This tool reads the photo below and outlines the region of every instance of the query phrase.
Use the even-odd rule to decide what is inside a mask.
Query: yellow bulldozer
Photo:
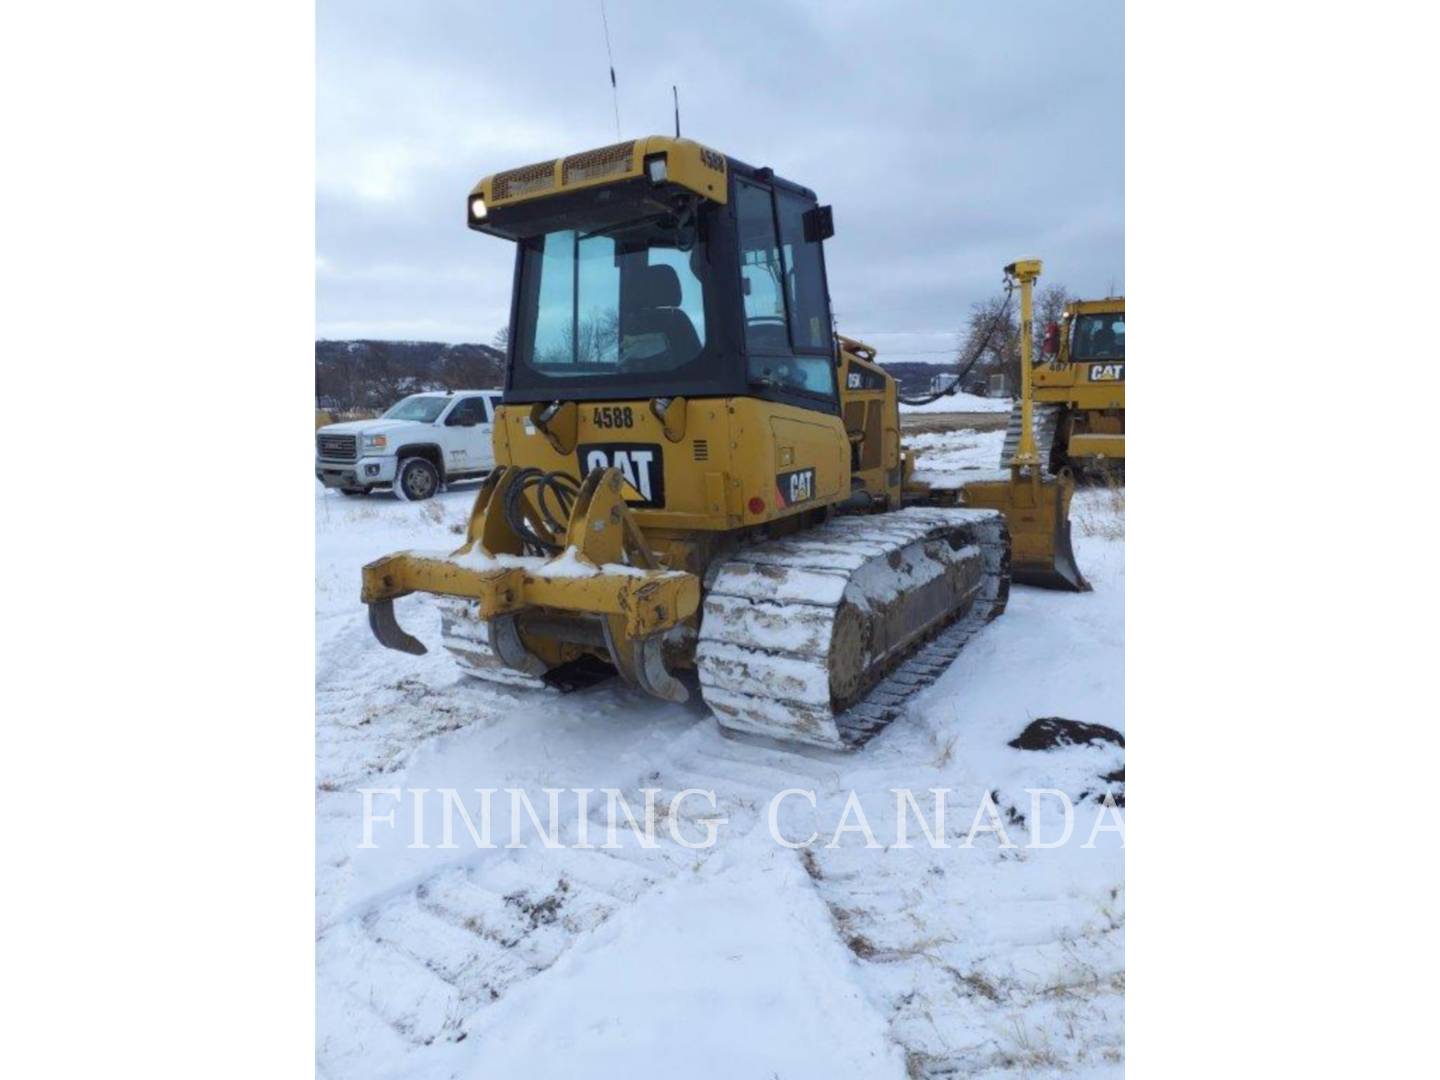
[[[1069,545],[1070,478],[1045,476],[1031,440],[1023,440],[1010,472],[944,490],[911,482],[914,462],[902,446],[896,384],[864,344],[833,333],[822,242],[833,234],[832,215],[810,189],[686,139],[651,136],[495,174],[476,184],[466,204],[469,228],[516,243],[505,394],[494,425],[495,468],[478,490],[463,546],[450,553],[399,552],[363,567],[362,595],[375,636],[387,647],[422,654],[425,645],[399,627],[393,601],[416,591],[440,597],[442,642],[467,673],[507,684],[577,686],[597,664],[661,699],[685,701],[695,683],[723,729],[834,748],[855,748],[893,720],[908,697],[943,671],[967,640],[1004,610],[1012,580],[1085,589]],[[1019,287],[1027,329],[1038,260],[1006,268]]]
[[[1123,477],[1124,458],[1125,366],[1125,297],[1112,297],[1100,300],[1070,302],[1063,310],[1060,322],[1046,327],[1041,351],[1044,358],[1032,371],[1033,391],[1032,433],[1041,462],[1053,474],[1067,468],[1077,475]],[[1019,448],[1022,402],[1015,403],[1011,415],[1000,463],[1007,466]]]

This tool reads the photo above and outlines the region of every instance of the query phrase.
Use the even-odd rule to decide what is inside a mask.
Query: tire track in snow
[[[856,956],[865,986],[890,1017],[892,1037],[905,1049],[913,1076],[1032,1074],[1037,1070],[1116,1067],[1123,1057],[1123,888],[1089,897],[1024,881],[1051,875],[1026,872],[1026,854],[981,849],[979,842],[963,861],[944,851],[877,852],[854,846],[807,851],[806,866],[833,919],[836,931]]]
[[[668,792],[662,800],[659,845],[651,850],[626,841],[619,849],[605,849],[604,802],[594,802],[588,820],[592,850],[535,846],[469,852],[400,886],[340,901],[350,883],[351,855],[338,847],[321,893],[332,915],[317,934],[317,964],[330,994],[343,1005],[320,1012],[325,1060],[345,1074],[375,1074],[376,1062],[365,1048],[384,1041],[394,1059],[465,1038],[463,1023],[522,983],[542,975],[570,949],[655,885],[695,866],[700,854],[667,839]],[[653,784],[666,742],[684,740],[697,712],[648,700],[614,682],[565,697],[548,691],[510,691],[449,673],[450,685],[433,685],[408,677],[395,684],[374,678],[367,686],[321,688],[320,723],[335,746],[332,784],[401,786],[436,783],[428,771],[417,781],[414,768],[443,769],[446,759],[515,762],[500,778],[537,795],[544,786],[586,786],[591,770],[584,766],[566,776],[545,776],[547,759],[557,759],[563,771],[571,750],[611,762],[612,782],[637,811],[645,804],[640,789]],[[337,828],[353,827],[356,805],[353,790],[326,794]],[[436,718],[467,711],[483,716],[460,726]],[[567,820],[561,831],[565,842],[574,841],[575,822]],[[509,824],[495,825],[496,842],[504,844]],[[458,791],[469,786],[460,767],[453,776]]]
[[[643,865],[612,852],[538,852],[525,848],[479,865],[451,867],[400,895],[322,932],[317,945],[318,963],[328,979],[413,1047],[463,1039],[462,1022],[498,1000],[516,984],[545,972],[571,947],[652,886],[667,869]],[[346,1047],[334,1047],[335,1057],[346,1057]]]

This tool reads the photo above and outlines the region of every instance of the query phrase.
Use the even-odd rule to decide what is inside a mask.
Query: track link
[[[1032,423],[1037,454],[1046,474],[1051,474],[1052,453],[1063,408],[1061,404],[1048,404],[1032,403]],[[1018,449],[1021,429],[1021,405],[1018,401],[1012,406],[1001,455],[1001,467],[1009,468]]]
[[[919,507],[881,515],[841,518],[806,533],[745,548],[717,568],[704,603],[696,659],[703,697],[724,729],[831,748],[852,749],[862,745],[900,715],[909,697],[938,678],[974,634],[1004,610],[1009,590],[1009,538],[1002,514],[989,510]]]

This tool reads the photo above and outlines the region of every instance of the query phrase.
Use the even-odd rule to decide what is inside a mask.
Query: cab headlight
[[[487,210],[483,197],[476,196],[472,198],[470,205],[471,216],[477,220],[485,218]]]
[[[387,443],[386,436],[382,434],[376,435],[362,435],[362,449],[368,451],[385,450]]]

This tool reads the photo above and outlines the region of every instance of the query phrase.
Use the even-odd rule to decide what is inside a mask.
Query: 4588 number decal
[[[593,409],[592,422],[598,428],[631,428],[635,425],[632,407],[628,406],[602,406]]]

